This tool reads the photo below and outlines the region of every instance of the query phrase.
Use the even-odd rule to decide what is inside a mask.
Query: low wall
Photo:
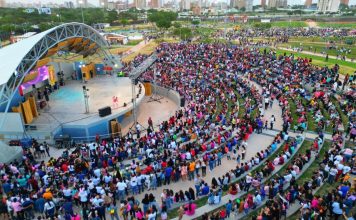
[[[168,98],[169,99],[170,99],[178,106],[177,110],[180,106],[180,101],[181,97],[179,93],[172,89],[170,89],[159,86],[152,85],[152,91],[156,91],[157,94]]]

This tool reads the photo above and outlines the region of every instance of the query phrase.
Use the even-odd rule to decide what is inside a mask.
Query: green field
[[[317,22],[318,26],[321,27],[340,28],[356,28],[356,22]]]
[[[356,59],[356,47],[354,46],[346,45],[342,45],[338,46],[338,49],[343,48],[347,49],[348,50],[346,51],[351,50],[351,53],[347,53],[345,52],[341,53],[341,51],[336,49],[329,49],[325,46],[327,46],[326,42],[323,43],[323,42],[301,43],[297,42],[288,42],[290,43],[281,44],[281,46],[286,48],[290,46],[293,47],[303,47],[303,50],[306,51],[320,53],[328,54],[334,56],[341,55],[345,55],[346,57],[351,59],[352,58]]]
[[[354,73],[352,72],[356,71],[356,64],[348,61],[343,61],[330,58],[326,62],[324,57],[313,55],[306,54],[302,52],[294,52],[286,50],[280,49],[278,49],[276,50],[277,54],[282,54],[286,53],[287,55],[290,54],[294,54],[298,57],[308,58],[312,58],[312,63],[315,65],[321,66],[321,67],[325,66],[332,67],[336,64],[338,64],[340,66],[340,70],[339,70],[341,74]]]
[[[277,21],[275,22],[271,22],[272,27],[282,27],[284,28],[291,27],[295,28],[300,27],[307,27],[307,24],[303,21]]]

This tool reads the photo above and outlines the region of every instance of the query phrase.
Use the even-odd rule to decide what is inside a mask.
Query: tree
[[[192,22],[191,23],[196,26],[200,24],[200,21],[198,20],[192,20]]]
[[[172,24],[170,20],[163,19],[161,19],[157,21],[156,20],[156,24],[158,28],[161,28],[166,29],[170,28]]]
[[[246,8],[245,7],[241,7],[240,10],[241,12],[245,12],[246,10]]]
[[[127,19],[121,19],[120,22],[124,27],[129,23]]]
[[[193,34],[192,35],[192,30],[189,28],[178,28],[174,30],[173,33],[176,36],[180,37],[182,39],[188,39],[192,38]]]
[[[177,22],[174,22],[173,25],[175,28],[181,28],[182,24],[181,26],[181,23]]]

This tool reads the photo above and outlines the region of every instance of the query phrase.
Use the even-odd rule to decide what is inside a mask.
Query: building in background
[[[349,3],[349,0],[341,0],[340,3],[341,4],[347,5],[348,7]]]
[[[67,1],[64,3],[64,7],[67,8],[75,8],[74,3],[71,1]]]
[[[181,11],[186,10],[188,10],[188,12],[191,8],[191,4],[190,0],[181,0],[181,8],[180,6]]]
[[[253,0],[245,0],[245,11],[248,12],[252,12],[253,10]]]
[[[287,0],[269,0],[268,3],[268,8],[287,8],[288,6],[288,4]]]
[[[202,15],[201,14],[201,8],[198,4],[194,4],[193,6],[192,4],[192,9],[193,15],[198,16]]]
[[[4,8],[6,5],[6,4],[5,0],[0,0],[0,8]]]
[[[340,2],[340,0],[318,0],[318,5],[317,3],[318,11],[323,12],[337,12],[339,8]]]
[[[77,7],[81,7],[86,8],[88,7],[88,0],[77,0]]]
[[[147,7],[146,2],[146,0],[134,0],[134,7],[139,9],[143,9]]]
[[[262,8],[265,8],[266,6],[266,0],[261,0],[261,2],[260,3]]]
[[[310,8],[312,5],[312,0],[305,0],[305,6],[306,8]]]
[[[108,0],[99,0],[99,7],[106,8],[108,8]]]
[[[162,7],[161,2],[160,0],[151,0],[151,8],[156,9],[161,8]]]

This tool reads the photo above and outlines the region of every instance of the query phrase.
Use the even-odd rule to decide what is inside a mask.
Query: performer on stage
[[[118,108],[119,106],[119,101],[117,96],[113,96],[112,99],[113,104],[113,108]]]

